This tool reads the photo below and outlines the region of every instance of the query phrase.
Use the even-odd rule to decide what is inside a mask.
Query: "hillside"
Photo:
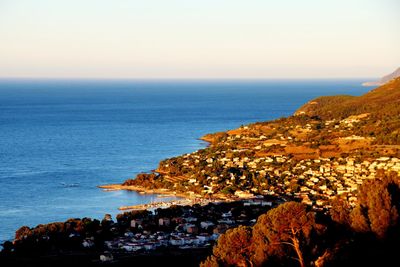
[[[318,116],[320,118],[326,120],[339,119],[343,119],[352,115],[368,114],[368,119],[364,124],[360,125],[360,128],[355,130],[357,134],[365,135],[370,134],[379,139],[383,138],[390,139],[390,144],[398,144],[400,141],[398,138],[398,130],[400,127],[400,78],[396,78],[387,83],[382,86],[372,90],[364,95],[356,97],[352,96],[332,96],[320,97],[309,102],[296,111],[296,115]]]
[[[243,198],[258,195],[268,195],[283,196],[297,199],[317,209],[329,209],[331,199],[338,195],[355,204],[356,198],[355,193],[364,180],[373,179],[380,170],[400,172],[400,94],[400,77],[360,97],[348,96],[321,97],[311,101],[298,110],[295,115],[273,121],[259,122],[224,132],[206,135],[203,139],[210,142],[210,146],[192,153],[163,160],[154,173],[138,175],[136,179],[130,179],[124,182],[123,186],[135,186],[151,189],[158,189],[162,188],[196,197]]]
[[[366,82],[361,85],[365,86],[379,86],[383,85],[388,82],[395,78],[400,77],[400,67],[393,72],[389,74],[382,77],[379,81],[371,82]]]
[[[400,114],[400,78],[396,78],[386,84],[358,97],[341,95],[342,96],[327,96],[314,99],[309,102],[296,111],[295,115],[304,114],[310,116],[318,116],[324,119],[342,119],[351,115],[358,115],[364,113],[369,113],[372,115],[379,117],[392,115],[391,116]]]

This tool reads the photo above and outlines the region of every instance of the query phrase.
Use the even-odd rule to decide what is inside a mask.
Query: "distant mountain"
[[[388,120],[392,116],[396,118],[400,115],[400,77],[393,79],[381,86],[372,90],[361,96],[338,95],[336,96],[323,96],[310,101],[297,110],[295,114],[297,115],[304,114],[310,116],[317,116],[326,119],[342,119],[352,115],[357,115],[365,113],[369,113],[376,116],[382,117],[386,116]]]
[[[384,84],[395,78],[400,77],[400,67],[394,71],[394,72],[383,77],[378,81],[372,82],[365,82],[361,85],[366,86],[379,86]]]

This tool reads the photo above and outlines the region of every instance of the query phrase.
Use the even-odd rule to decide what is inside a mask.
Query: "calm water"
[[[100,184],[118,183],[138,173],[151,170],[164,158],[194,151],[205,146],[198,138],[207,133],[234,128],[247,123],[272,119],[292,114],[300,105],[319,95],[344,94],[358,95],[369,90],[359,86],[361,80],[319,81],[132,81],[36,80],[0,80],[0,240],[10,239],[17,228],[22,225],[32,226],[53,221],[63,221],[69,218],[87,216],[101,219],[105,213],[117,214],[119,206],[151,202],[155,196],[145,196],[130,192],[104,192],[95,187]]]

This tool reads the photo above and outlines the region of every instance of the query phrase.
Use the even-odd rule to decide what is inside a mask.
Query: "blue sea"
[[[269,120],[290,115],[305,102],[321,95],[346,94],[359,95],[370,89],[359,85],[365,80],[237,80],[158,80],[154,81],[124,80],[11,80],[2,79],[0,83],[0,241],[13,238],[15,230],[23,225],[34,226],[38,224],[85,216],[101,219],[107,213],[117,215],[119,206],[146,203],[157,200],[157,196],[118,191],[105,192],[95,186],[103,184],[118,183],[141,172],[147,172],[157,167],[159,161],[165,158],[192,152],[207,145],[198,138],[205,134],[235,128],[252,122]]]

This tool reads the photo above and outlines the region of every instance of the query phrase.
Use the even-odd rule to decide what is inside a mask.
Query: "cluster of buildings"
[[[393,157],[382,157],[372,160],[363,160],[352,158],[339,158],[331,159],[327,158],[311,159],[296,161],[286,156],[273,156],[269,157],[262,157],[251,159],[245,157],[239,159],[235,158],[230,161],[224,158],[218,160],[229,164],[225,167],[230,167],[235,166],[241,169],[245,165],[253,177],[257,177],[261,183],[250,187],[240,181],[246,182],[249,177],[242,175],[238,177],[231,173],[229,178],[214,176],[207,177],[206,183],[203,187],[205,193],[214,193],[216,188],[221,188],[221,183],[227,186],[235,185],[239,188],[233,194],[240,198],[250,198],[257,194],[278,195],[285,195],[300,198],[303,203],[314,206],[317,208],[330,208],[328,201],[338,195],[346,197],[350,204],[354,205],[357,199],[356,192],[359,186],[367,179],[372,179],[376,178],[378,170],[390,171],[394,171],[400,174],[400,159]],[[193,177],[190,182],[198,182]]]
[[[215,241],[218,238],[219,234],[192,234],[176,231],[169,233],[159,231],[155,233],[151,233],[144,231],[141,233],[134,234],[131,232],[126,232],[125,236],[116,238],[114,240],[105,242],[106,249],[110,251],[123,251],[127,252],[148,251],[163,247],[175,247],[181,249],[202,248],[211,246],[211,242]]]
[[[367,113],[338,121],[332,120],[315,123],[307,121],[301,125],[294,124],[246,126],[233,133],[227,134],[217,143],[208,148],[163,161],[158,168],[161,177],[172,183],[176,191],[181,191],[198,197],[215,196],[236,202],[223,202],[227,205],[240,202],[241,212],[232,213],[232,210],[214,210],[210,213],[205,207],[201,212],[179,217],[156,217],[156,230],[149,231],[145,224],[150,220],[134,219],[130,220],[130,227],[123,235],[105,243],[107,250],[132,252],[137,251],[149,251],[163,247],[183,249],[209,248],[217,238],[228,229],[240,225],[253,225],[258,216],[285,199],[296,199],[316,210],[328,210],[332,199],[338,196],[344,198],[352,205],[356,205],[358,188],[366,180],[376,178],[379,170],[396,172],[400,174],[400,159],[396,157],[376,156],[363,157],[362,154],[346,154],[330,157],[323,157],[319,154],[308,157],[297,157],[293,154],[311,154],[321,146],[320,142],[314,143],[303,136],[310,136],[324,128],[325,133],[335,133],[336,140],[346,142],[371,142],[373,138],[354,135],[352,130],[359,121],[368,117]],[[274,134],[257,133],[257,127],[269,127]]]
[[[177,206],[174,211],[167,209],[160,211],[160,209],[149,213],[145,216],[140,216],[129,220],[129,225],[123,225],[120,221],[115,223],[110,220],[110,231],[117,233],[113,238],[104,242],[104,248],[107,253],[104,253],[104,261],[112,259],[112,254],[117,253],[147,253],[160,249],[184,250],[189,249],[206,249],[211,247],[221,234],[231,228],[241,225],[253,225],[260,214],[263,214],[273,206],[283,201],[281,199],[260,197],[249,200],[244,200],[233,202],[229,202],[211,203],[204,206]],[[94,246],[92,238],[87,238],[82,241],[82,246],[88,248]]]
[[[318,127],[312,123],[304,123],[304,125],[283,125],[280,131],[276,131],[272,138],[261,134],[257,134],[247,126],[241,127],[242,131],[227,136],[224,140],[220,141],[218,149],[209,148],[206,153],[202,150],[181,156],[175,164],[179,166],[183,177],[188,178],[179,182],[179,186],[183,185],[187,191],[194,186],[201,189],[201,193],[205,195],[220,195],[221,192],[237,198],[251,198],[258,194],[295,197],[304,203],[318,209],[330,209],[329,200],[337,196],[346,197],[350,204],[354,205],[357,199],[356,192],[365,179],[374,179],[379,169],[386,171],[394,171],[400,174],[400,160],[395,157],[379,157],[366,159],[359,155],[326,158],[322,157],[313,157],[301,159],[292,156],[289,152],[285,153],[285,147],[291,144],[294,149],[304,150],[297,153],[307,153],[307,148],[299,145],[299,136],[290,134],[296,131],[301,134],[313,132]],[[335,132],[340,134],[337,140],[354,141],[372,141],[372,137],[364,137],[351,134],[351,129],[361,120],[368,117],[368,114],[355,115],[339,121],[333,120],[323,122],[326,132]],[[267,147],[281,147],[282,153],[265,156],[262,152]],[[161,168],[168,169],[169,160],[163,162]]]
[[[355,158],[338,158],[333,161],[326,158],[322,158],[314,160],[301,160],[294,168],[295,173],[299,173],[299,175],[295,175],[293,179],[301,179],[303,183],[297,191],[291,190],[291,188],[285,188],[284,191],[286,194],[295,196],[302,199],[303,203],[319,208],[330,208],[329,200],[337,196],[345,197],[350,205],[355,205],[357,200],[357,191],[359,186],[367,179],[375,179],[377,174],[378,170],[400,172],[400,159],[396,158],[381,157],[371,161],[366,160],[357,162]],[[286,185],[290,182],[286,180]]]

